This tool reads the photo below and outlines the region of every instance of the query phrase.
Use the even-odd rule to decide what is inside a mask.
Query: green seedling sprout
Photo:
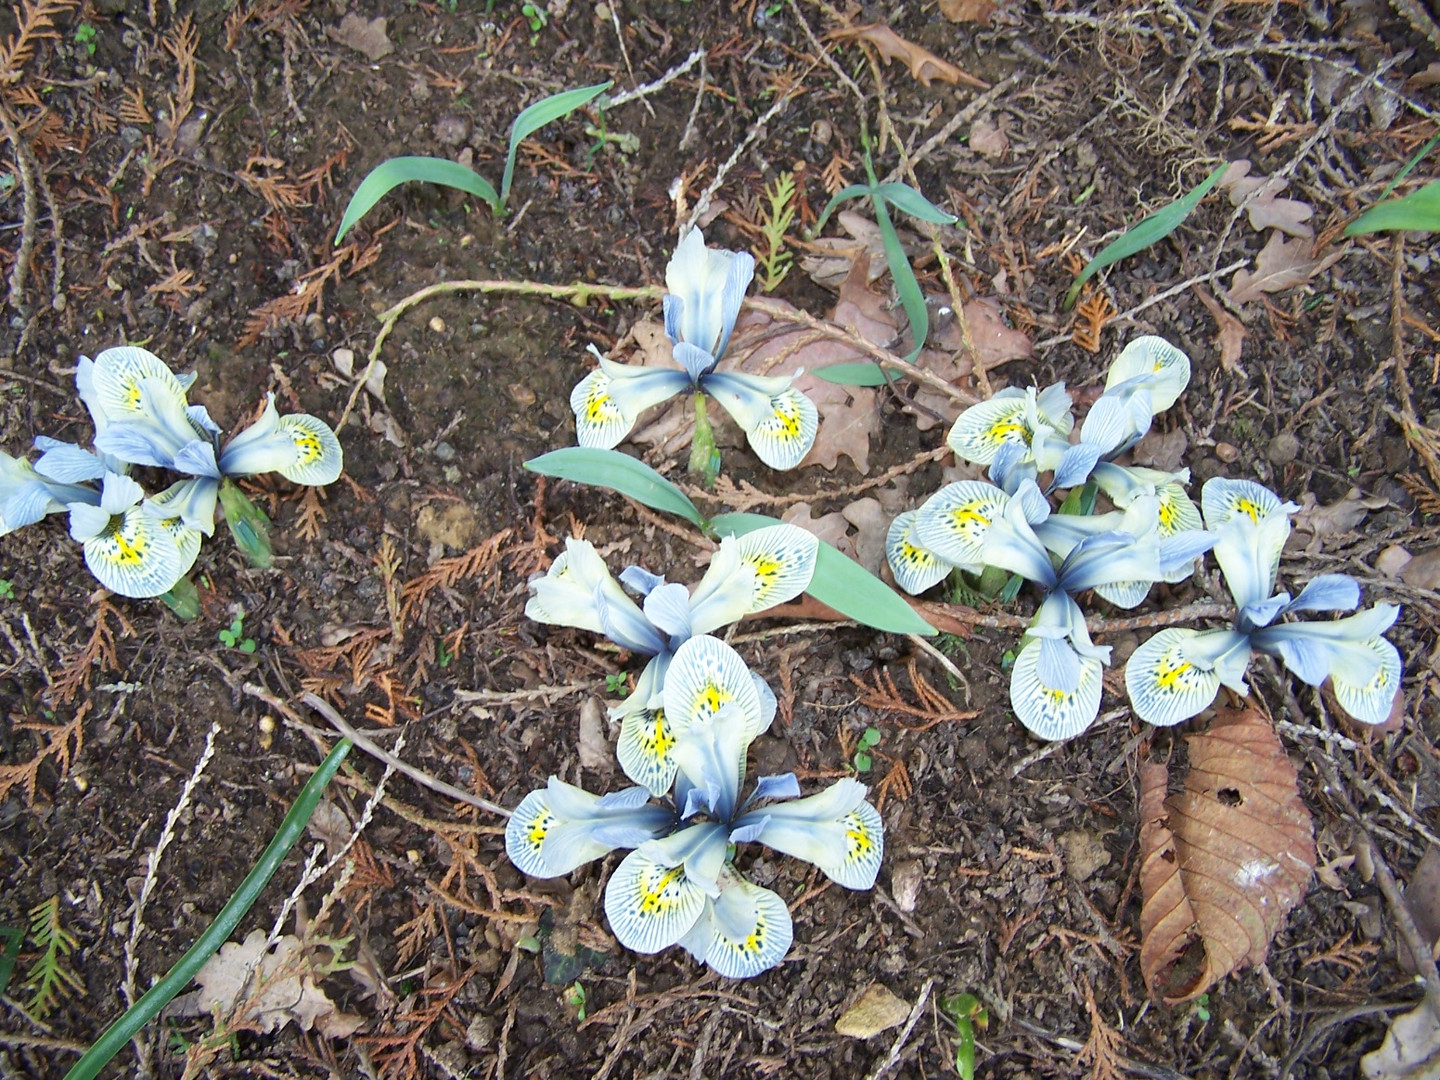
[[[564,996],[564,1001],[566,1005],[575,1010],[577,1022],[584,1022],[587,1014],[586,1009],[587,995],[585,989],[581,983],[577,981],[566,990]]]
[[[624,696],[627,692],[628,676],[623,672],[613,672],[604,676],[607,694]]]
[[[76,43],[85,49],[88,55],[93,57],[97,51],[98,33],[95,27],[87,23],[82,22],[74,29],[73,38]]]
[[[367,174],[355,191],[343,215],[334,243],[337,247],[351,228],[382,198],[398,185],[412,181],[429,182],[462,190],[486,202],[497,217],[504,214],[512,182],[520,143],[541,128],[584,106],[613,85],[612,80],[563,92],[541,100],[523,110],[512,124],[506,162],[499,191],[471,169],[445,159],[421,156],[406,156],[389,159]]]
[[[1184,196],[1143,219],[1106,247],[1085,265],[1067,293],[1062,305],[1064,311],[1072,308],[1084,283],[1100,271],[1120,260],[1150,247],[1175,231],[1216,184],[1229,166],[1228,162],[1218,167],[1198,185]]]
[[[254,653],[257,647],[256,640],[244,635],[243,625],[244,615],[243,611],[234,617],[229,627],[220,630],[217,635],[222,644],[230,648],[237,648],[244,653]]]
[[[951,995],[942,995],[940,1002],[941,1012],[956,1026],[957,1032],[955,1067],[962,1080],[975,1080],[975,1028],[983,1030],[988,1026],[988,1013],[975,996],[967,992]]]
[[[867,727],[858,740],[853,758],[853,764],[857,773],[865,773],[870,771],[873,766],[873,759],[869,751],[881,742],[881,734],[876,727]]]
[[[711,536],[742,535],[777,523],[776,519],[757,514],[726,513],[707,520],[685,493],[651,467],[618,451],[583,447],[568,447],[545,454],[524,463],[527,469],[540,474],[614,490],[649,507],[684,518]],[[807,592],[817,600],[844,615],[877,629],[894,633],[933,635],[937,632],[888,586],[833,546],[821,542],[815,575]]]
[[[166,1006],[191,980],[231,934],[258,897],[304,831],[324,791],[353,745],[348,739],[341,739],[312,775],[263,854],[207,930],[161,979],[102,1034],[65,1076],[65,1080],[92,1080],[123,1046]]]
[[[0,579],[0,599],[12,600],[15,599],[15,592],[13,584],[9,579]]]
[[[1207,1023],[1211,1020],[1212,1016],[1209,1006],[1210,1004],[1210,995],[1207,993],[1201,993],[1195,1000],[1192,1007],[1192,1014],[1203,1023]]]

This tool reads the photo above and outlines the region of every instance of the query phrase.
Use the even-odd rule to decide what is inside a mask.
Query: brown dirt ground
[[[26,230],[19,185],[2,188],[4,273],[31,232],[30,273],[0,328],[4,449],[22,454],[37,433],[88,439],[88,422],[71,389],[74,358],[129,339],[200,373],[194,397],[232,429],[274,388],[285,405],[337,420],[350,390],[329,357],[347,347],[364,362],[380,311],[422,285],[458,277],[658,283],[675,234],[668,188],[684,172],[707,181],[785,84],[804,90],[741,157],[720,194],[741,212],[777,170],[805,161],[809,206],[823,203],[820,174],[837,152],[860,179],[858,109],[799,25],[834,26],[816,6],[628,0],[620,8],[626,55],[606,12],[561,0],[533,37],[516,3],[360,3],[363,16],[387,15],[394,51],[373,63],[326,34],[347,11],[345,0],[85,1],[23,67],[23,137],[50,191]],[[1112,695],[1096,728],[1042,757],[1008,711],[1000,662],[1014,635],[984,628],[948,645],[971,681],[969,698],[921,653],[914,669],[974,718],[941,720],[860,701],[856,683],[888,673],[911,704],[910,641],[848,628],[787,633],[779,622],[744,646],[787,707],[760,758],[812,778],[838,775],[860,730],[878,726],[889,852],[873,894],[824,889],[793,860],[752,860],[749,874],[795,901],[796,946],[782,968],[740,985],[705,975],[677,951],[640,959],[616,947],[595,904],[604,866],[556,883],[526,883],[507,865],[496,825],[397,777],[357,847],[363,858],[329,925],[388,986],[336,973],[323,988],[366,1025],[350,1039],[242,1032],[209,1065],[210,1076],[751,1077],[925,1077],[954,1072],[950,1033],[930,1006],[903,1044],[835,1035],[841,1009],[874,980],[904,998],[972,990],[989,1005],[979,1076],[1085,1076],[1077,1050],[1103,1023],[1120,1031],[1121,1075],[1345,1077],[1417,989],[1397,965],[1396,924],[1376,885],[1348,860],[1354,827],[1315,767],[1324,741],[1288,739],[1332,875],[1313,884],[1272,945],[1267,966],[1225,979],[1202,1012],[1148,1002],[1138,967],[1136,727]],[[341,436],[348,462],[308,540],[298,497],[267,488],[281,556],[270,571],[248,569],[219,535],[200,556],[206,613],[184,626],[156,603],[100,600],[59,518],[2,540],[0,764],[23,764],[78,718],[78,735],[0,802],[0,926],[57,895],[80,985],[40,1020],[15,982],[0,1009],[0,1076],[58,1077],[122,1008],[126,941],[147,856],[215,722],[216,752],[164,855],[136,953],[139,988],[169,969],[242,879],[320,757],[315,744],[258,696],[323,691],[354,723],[405,722],[404,757],[427,772],[510,805],[552,772],[576,778],[579,705],[625,662],[585,635],[524,620],[525,583],[575,523],[621,560],[696,577],[694,544],[606,494],[538,483],[521,462],[574,440],[565,398],[592,340],[605,349],[650,308],[441,297],[404,317],[385,347],[387,404],[365,397]],[[966,146],[967,124],[915,163],[921,188],[969,225],[944,234],[967,279],[1044,347],[1002,380],[1093,386],[1120,343],[1141,330],[1167,335],[1196,361],[1191,388],[1164,424],[1187,433],[1195,476],[1257,476],[1290,497],[1332,502],[1354,487],[1379,498],[1364,521],[1286,556],[1287,579],[1337,569],[1360,577],[1367,602],[1398,601],[1409,708],[1401,731],[1333,756],[1390,866],[1407,879],[1439,823],[1434,594],[1373,569],[1384,546],[1433,547],[1434,476],[1404,437],[1391,324],[1393,275],[1416,322],[1401,332],[1416,424],[1437,424],[1437,246],[1412,234],[1397,269],[1390,237],[1345,244],[1336,231],[1436,129],[1437,88],[1403,81],[1437,58],[1425,35],[1384,3],[1008,5],[988,27],[945,22],[930,3],[873,6],[855,21],[878,20],[1002,89],[985,109],[1008,126],[1009,151],[983,158]],[[1105,326],[1098,355],[1073,345],[1058,300],[1071,276],[1053,246],[1087,228],[1080,250],[1172,198],[1221,159],[1249,156],[1258,175],[1286,171],[1338,261],[1307,284],[1240,308],[1249,335],[1240,367],[1221,369],[1214,320],[1190,288]],[[274,306],[331,259],[334,225],[354,183],[387,155],[469,153],[485,176],[498,174],[510,117],[540,94],[613,77],[624,88],[655,79],[700,46],[710,51],[694,146],[678,150],[697,92],[696,72],[608,117],[609,131],[639,135],[639,152],[594,154],[578,117],[543,131],[521,159],[510,222],[436,190],[408,190],[382,204],[352,238],[369,265],[343,264],[307,310]],[[1193,276],[1259,252],[1262,238],[1212,197],[1175,236],[1111,271],[1102,291],[1122,313]],[[978,94],[866,64],[853,46],[834,53],[914,149]],[[571,941],[591,948],[583,1025],[537,958],[513,946],[542,917],[551,957]],[[212,1029],[192,1016],[122,1053],[107,1075],[181,1075],[181,1048]],[[845,467],[772,476],[735,450],[728,465],[767,492],[813,491],[817,513],[859,475]],[[872,474],[939,445],[888,402]],[[354,821],[383,768],[357,751],[331,796]],[[240,929],[267,928],[300,873],[293,853]],[[191,96],[166,45],[187,17],[198,37]],[[779,294],[821,315],[832,301],[797,272]],[[222,647],[216,634],[242,608],[255,653]],[[893,897],[899,872],[921,882],[912,911]],[[1278,716],[1287,701],[1263,675],[1256,689]],[[1397,59],[1380,90],[1355,77]],[[910,481],[921,497],[940,481],[933,466]],[[743,245],[741,231],[719,222],[713,240]]]

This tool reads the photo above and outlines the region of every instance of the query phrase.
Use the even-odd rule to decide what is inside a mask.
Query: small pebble
[[[436,459],[441,462],[448,462],[453,460],[456,456],[456,450],[452,445],[445,441],[440,441],[435,446],[433,450],[433,454]]]
[[[470,134],[470,124],[468,119],[462,116],[453,115],[443,117],[437,121],[434,127],[435,138],[443,145],[450,146],[458,146],[464,143]]]
[[[349,378],[353,376],[355,356],[354,351],[348,348],[336,348],[330,356],[336,369],[342,376]]]
[[[923,879],[923,868],[917,860],[907,860],[896,865],[891,874],[891,890],[897,906],[902,912],[910,913],[914,911],[917,903],[918,895]]]
[[[1299,454],[1300,444],[1298,437],[1289,432],[1283,432],[1271,440],[1266,453],[1267,459],[1276,466],[1281,466],[1294,461]]]
[[[830,121],[822,118],[816,120],[812,125],[809,133],[812,140],[818,145],[823,147],[829,145],[833,138],[834,130]]]
[[[1225,442],[1216,443],[1215,450],[1215,455],[1223,462],[1227,463],[1232,463],[1239,459],[1240,453],[1239,449],[1233,445]]]
[[[516,403],[527,407],[533,405],[537,399],[533,389],[523,383],[513,383],[508,388],[509,394]]]
[[[434,316],[429,321],[429,328],[436,333],[442,333],[446,330],[446,325],[443,319],[438,316]]]

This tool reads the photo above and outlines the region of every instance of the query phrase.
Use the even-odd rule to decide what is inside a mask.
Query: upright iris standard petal
[[[343,468],[343,456],[338,440],[327,424],[308,414],[279,415],[275,407],[273,393],[268,395],[266,409],[259,420],[234,438],[220,453],[219,468],[227,476],[243,476],[276,471],[294,484],[321,486],[334,482]]]
[[[213,535],[215,511],[220,482],[210,477],[196,477],[172,485],[149,500],[148,508],[164,521],[179,520],[188,531],[202,533],[206,536]]]
[[[1318,575],[1309,581],[1300,594],[1285,607],[1286,614],[1302,611],[1351,611],[1360,604],[1360,588],[1358,582],[1346,574]]]
[[[750,612],[756,584],[753,568],[742,564],[739,540],[734,537],[724,537],[716,551],[706,572],[687,599],[691,631],[684,636],[709,633],[721,627],[737,621]]]
[[[666,833],[674,822],[673,811],[647,803],[649,793],[638,787],[598,797],[552,776],[546,788],[530,792],[514,811],[506,827],[506,852],[512,863],[524,873],[534,877],[547,878],[562,876],[618,847],[635,848]]]
[[[690,786],[706,792],[707,812],[715,821],[728,821],[734,817],[739,804],[739,789],[747,750],[753,737],[747,718],[734,703],[723,706],[716,714],[697,716],[677,737],[671,755]]]
[[[1191,364],[1188,355],[1161,337],[1149,335],[1131,340],[1113,362],[1107,374],[1106,390],[1136,379],[1145,380],[1153,413],[1157,414],[1170,408],[1188,385],[1191,375]]]
[[[1198,714],[1213,702],[1222,681],[1213,667],[1208,670],[1197,665],[1187,655],[1186,645],[1201,637],[1204,632],[1178,627],[1162,629],[1139,646],[1128,660],[1125,670],[1126,686],[1133,710],[1141,719],[1158,726],[1173,726]],[[1211,634],[1223,634],[1229,631],[1216,631]]]
[[[785,902],[771,890],[754,885],[733,872],[726,875],[719,897],[706,901],[701,917],[680,942],[694,957],[727,978],[746,978],[755,976],[779,964],[788,951],[793,939],[792,920]]]
[[[754,258],[749,253],[707,248],[701,230],[697,228],[689,231],[678,245],[666,269],[666,283],[669,294],[663,302],[666,331],[672,342],[684,342],[702,349],[718,361],[725,351],[746,292],[753,276]]]
[[[756,839],[774,850],[809,861],[840,885],[854,889],[872,888],[884,855],[883,823],[877,810],[865,800],[866,786],[846,777],[816,795],[748,811],[732,823],[736,830],[763,823]]]
[[[886,556],[896,583],[909,594],[918,595],[942,581],[950,573],[951,565],[920,544],[915,536],[917,511],[907,511],[895,517],[886,533]]]
[[[811,400],[791,385],[792,376],[761,377],[735,372],[716,372],[703,376],[701,385],[737,422],[746,433],[751,448],[765,464],[778,470],[787,470],[799,465],[813,445],[818,428],[818,411]]]
[[[613,448],[630,433],[640,413],[690,388],[690,377],[682,370],[619,364],[595,353],[599,366],[578,383],[571,393],[570,404],[575,416],[578,442],[581,446],[605,449]]]
[[[985,539],[994,523],[1000,519],[1011,500],[999,487],[979,481],[962,481],[942,487],[916,511],[913,530],[914,542],[949,565],[977,573],[985,564]]]
[[[34,467],[35,471],[50,480],[65,484],[78,484],[86,481],[101,480],[107,470],[103,461],[95,454],[76,445],[44,436],[37,436],[34,447],[42,452]]]
[[[1213,551],[1238,608],[1243,609],[1269,599],[1274,589],[1281,552],[1290,532],[1289,511],[1295,509],[1294,504],[1278,505],[1271,509],[1256,508],[1260,516],[1254,519],[1243,509],[1224,517],[1218,526],[1211,519],[1210,504],[1206,501],[1206,519],[1210,529],[1219,535]],[[1202,499],[1212,491],[1213,480],[1206,484]]]
[[[1047,590],[1055,588],[1059,580],[1049,554],[1027,519],[1022,501],[1016,497],[1008,501],[1003,510],[985,533],[982,554],[982,564],[1009,570]]]

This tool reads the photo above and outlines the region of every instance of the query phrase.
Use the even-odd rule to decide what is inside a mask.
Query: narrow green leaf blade
[[[816,599],[844,615],[879,630],[894,633],[932,635],[937,632],[915,612],[901,597],[868,571],[828,543],[821,541],[815,572],[807,592]],[[778,523],[776,519],[763,515],[744,513],[724,513],[712,519],[710,525],[720,535],[741,535]]]
[[[540,474],[611,489],[633,498],[651,508],[680,516],[703,528],[706,520],[689,498],[675,485],[645,463],[615,450],[580,447],[568,447],[545,454],[524,463],[524,467]]]
[[[833,364],[811,370],[810,374],[830,382],[841,385],[867,387],[874,387],[886,385],[886,378],[879,364],[864,361]],[[902,373],[896,369],[890,369],[891,379],[902,377]]]
[[[613,85],[613,80],[590,86],[573,89],[537,101],[520,112],[512,125],[506,163],[499,197],[494,206],[503,210],[510,190],[520,143],[535,131],[583,106]]]
[[[889,269],[909,322],[914,348],[904,359],[914,362],[923,348],[929,330],[928,313],[923,294],[905,253],[887,209],[885,199],[879,195],[878,188],[870,192]]]
[[[1124,258],[1142,251],[1172,233],[1189,215],[1214,186],[1229,166],[1227,162],[1218,167],[1195,188],[1184,196],[1143,219],[1097,254],[1081,271],[1064,299],[1063,308],[1068,311],[1074,304],[1084,283],[1101,270]]]
[[[958,221],[957,217],[938,208],[918,191],[906,184],[897,182],[881,184],[874,190],[896,208],[912,217],[934,224],[953,224]]]
[[[1440,180],[1435,180],[1399,199],[1380,203],[1365,211],[1345,229],[1345,236],[1351,236],[1386,231],[1409,231],[1440,232]]]
[[[840,190],[829,200],[815,224],[809,231],[808,235],[813,237],[818,235],[834,211],[842,202],[868,194],[871,190],[868,185],[860,184],[852,184]]]
[[[420,156],[404,156],[389,159],[377,166],[362,180],[345,209],[334,243],[337,247],[351,228],[382,198],[400,184],[415,181],[429,182],[462,190],[483,200],[493,208],[499,207],[499,197],[490,183],[469,168],[445,159]]]

